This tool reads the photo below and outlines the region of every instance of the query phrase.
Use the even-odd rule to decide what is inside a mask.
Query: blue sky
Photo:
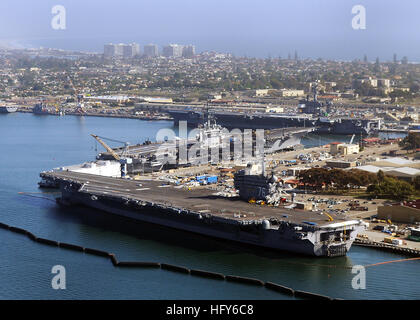
[[[301,57],[347,59],[362,58],[365,52],[372,61],[377,55],[383,60],[391,60],[393,53],[397,53],[399,58],[406,55],[411,60],[420,61],[420,1],[412,0],[252,0],[112,0],[0,0],[0,44],[8,44],[30,46],[44,46],[95,51],[101,51],[104,43],[111,42],[137,42],[143,44],[153,42],[161,46],[167,43],[195,43],[198,51],[213,50],[241,55],[265,57],[269,56],[279,56],[286,57],[289,52],[293,55],[296,49]],[[67,30],[52,30],[51,25],[51,7],[60,4],[67,9]],[[359,3],[366,7],[366,30],[353,30],[351,26],[352,15],[351,8]]]

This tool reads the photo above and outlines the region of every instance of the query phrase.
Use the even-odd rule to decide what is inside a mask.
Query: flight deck
[[[98,196],[110,196],[150,202],[194,211],[236,220],[268,220],[272,219],[297,223],[305,223],[315,225],[325,225],[331,223],[328,217],[315,212],[278,207],[264,206],[252,204],[235,197],[231,198],[227,198],[216,195],[217,191],[202,187],[194,188],[189,190],[181,186],[166,184],[161,181],[147,180],[132,180],[108,177],[68,171],[54,171],[41,173],[41,178],[59,181],[65,181],[80,184],[79,192],[87,193]],[[335,222],[344,221],[346,220],[336,215],[333,217]]]

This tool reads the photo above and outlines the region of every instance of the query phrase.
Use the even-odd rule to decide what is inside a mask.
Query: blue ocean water
[[[188,233],[131,221],[86,208],[59,208],[54,201],[56,194],[44,193],[37,187],[39,172],[56,167],[93,160],[96,154],[96,143],[89,134],[93,133],[118,140],[135,143],[154,138],[160,128],[172,128],[172,122],[163,121],[152,122],[129,119],[66,116],[60,117],[17,113],[0,116],[0,222],[27,229],[38,236],[104,250],[115,253],[119,260],[132,260],[155,261],[228,274],[252,277],[275,282],[300,290],[305,290],[343,299],[419,299],[419,260],[394,263],[366,268],[366,290],[354,290],[351,285],[352,279],[351,266],[406,258],[400,255],[353,246],[347,257],[330,259],[306,257],[247,248],[228,242],[211,239]],[[27,237],[0,229],[0,299],[290,299],[290,297],[263,288],[195,277],[157,269],[115,269],[107,259],[47,246],[30,241]],[[55,265],[62,265],[66,268],[67,290],[54,290],[51,286],[51,268]]]

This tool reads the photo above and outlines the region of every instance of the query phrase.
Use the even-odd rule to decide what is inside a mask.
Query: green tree
[[[415,192],[414,187],[410,184],[404,181],[400,180],[390,177],[384,177],[383,181],[377,184],[373,184],[368,187],[367,191],[376,197],[387,198],[398,200],[405,200]]]
[[[328,169],[323,168],[313,168],[306,170],[299,173],[299,177],[306,187],[306,185],[309,185],[314,187],[317,189],[321,189],[324,185],[328,187],[332,184],[331,176]]]
[[[357,169],[352,169],[348,171],[349,177],[349,183],[357,187],[364,186],[366,187],[372,184],[374,184],[378,182],[378,178],[376,174],[361,170]]]
[[[381,183],[384,181],[385,177],[384,172],[381,170],[379,170],[377,174],[377,178],[380,184]]]
[[[416,190],[420,190],[420,176],[416,176],[413,183],[414,185],[414,187]]]
[[[400,142],[399,146],[406,150],[414,150],[420,147],[420,135],[415,133],[410,133]]]

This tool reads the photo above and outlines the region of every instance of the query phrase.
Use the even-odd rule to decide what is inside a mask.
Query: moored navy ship
[[[299,101],[298,112],[285,114],[281,113],[259,112],[239,112],[214,110],[210,111],[184,110],[169,110],[168,112],[174,120],[175,124],[179,124],[180,121],[186,121],[189,126],[195,127],[203,123],[206,116],[206,112],[210,112],[219,125],[228,128],[251,129],[271,129],[297,127],[308,128],[313,128],[316,133],[326,134],[349,135],[353,134],[362,135],[368,135],[381,128],[381,119],[374,119],[339,117],[335,117],[326,118],[323,113],[323,109],[331,109],[332,105],[330,102],[322,103],[318,101],[317,94],[317,89],[315,85],[313,88],[313,99],[311,100],[309,95],[304,99]]]
[[[0,113],[15,113],[17,111],[17,107],[16,106],[6,105],[0,105]]]
[[[316,133],[325,133],[343,135],[357,134],[367,135],[381,128],[381,119],[367,119],[347,118],[341,117],[335,118],[315,117],[307,115],[290,115],[263,113],[255,113],[251,114],[247,113],[213,111],[212,113],[218,124],[228,128],[251,129],[264,129],[287,128],[295,127],[308,128],[313,128]],[[187,121],[189,126],[195,127],[201,124],[205,113],[200,111],[171,110],[169,113],[177,125],[180,121]]]
[[[81,205],[140,221],[249,245],[278,250],[315,256],[333,257],[346,255],[358,233],[366,227],[361,220],[347,220],[332,214],[328,217],[315,212],[269,206],[262,206],[215,195],[214,190],[206,189],[189,190],[169,185],[163,188],[161,181],[142,181],[140,188],[137,181],[59,170],[40,173],[43,180],[59,185],[61,193],[58,203],[65,205]],[[242,177],[242,182],[253,180],[254,176],[244,173]],[[266,179],[258,175],[257,188],[261,181],[265,184]]]
[[[212,116],[212,114],[206,113],[206,121],[203,125],[199,124],[198,128],[189,132],[185,132],[184,135],[189,137],[176,137],[169,141],[152,142],[148,140],[142,144],[132,145],[128,143],[103,137],[93,136],[98,141],[107,149],[107,152],[102,152],[97,156],[97,160],[119,160],[120,156],[130,157],[132,161],[127,167],[130,173],[148,173],[156,171],[171,169],[184,166],[189,166],[188,162],[180,162],[180,148],[185,147],[186,155],[194,154],[193,149],[197,150],[199,156],[201,153],[208,154],[208,161],[211,163],[218,163],[227,160],[224,155],[230,160],[234,160],[234,153],[239,144],[246,144],[244,140],[244,132],[235,132],[235,129],[231,132],[226,128],[219,125]],[[285,128],[279,129],[266,130],[260,142],[263,147],[261,150],[266,154],[274,153],[280,151],[292,149],[300,145],[302,137],[308,133],[313,131],[313,128]],[[125,146],[113,149],[106,145],[101,139],[122,143]],[[254,147],[256,143],[255,130],[250,130],[254,134],[249,141],[250,147]]]
[[[56,108],[54,107],[47,106],[47,105],[41,102],[39,103],[37,103],[33,108],[33,113],[39,115],[43,115],[56,114]]]
[[[306,115],[266,113],[258,112],[250,113],[242,112],[220,111],[209,111],[217,122],[220,125],[227,128],[250,129],[270,129],[296,127],[315,127],[316,120]],[[168,112],[174,120],[175,124],[179,124],[180,121],[187,121],[188,126],[196,127],[204,122],[206,112],[202,111],[180,110],[169,110]]]
[[[381,129],[381,119],[366,119],[344,118],[319,118],[316,124],[316,133],[326,134],[349,135],[353,134],[366,136]]]

